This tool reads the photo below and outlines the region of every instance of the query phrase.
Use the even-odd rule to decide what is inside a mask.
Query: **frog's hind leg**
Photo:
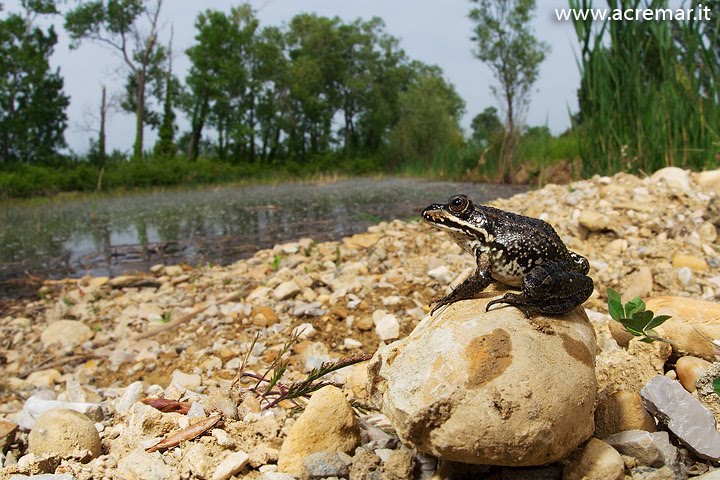
[[[522,281],[522,293],[507,293],[502,298],[494,300],[488,303],[488,309],[495,304],[505,304],[517,307],[524,312],[528,319],[532,312],[539,312],[547,314],[564,314],[584,302],[589,297],[593,290],[593,282],[591,278],[581,273],[567,269],[565,264],[554,262],[539,265],[529,272]]]

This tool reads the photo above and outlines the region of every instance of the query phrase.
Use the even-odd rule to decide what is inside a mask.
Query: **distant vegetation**
[[[472,0],[478,7],[469,10],[475,24],[474,53],[495,72],[500,110],[490,107],[474,116],[470,133],[459,126],[466,105],[439,68],[408,58],[380,19],[347,21],[302,13],[283,26],[261,26],[249,4],[226,11],[207,10],[197,17],[195,43],[185,51],[191,66],[184,79],[172,72],[172,36],[161,30],[163,0],[83,0],[61,13],[56,0],[21,0],[23,11],[7,13],[0,20],[0,198],[53,194],[60,191],[91,191],[243,181],[250,179],[284,180],[333,173],[350,175],[384,173],[474,180],[540,182],[559,167],[567,175],[607,173],[628,169],[649,171],[670,164],[698,168],[711,165],[719,150],[718,24],[680,25],[658,22],[611,23],[603,26],[575,24],[582,47],[580,61],[583,77],[579,95],[581,111],[574,117],[573,128],[557,138],[545,127],[525,127],[522,118],[547,47],[527,29],[535,8],[534,0],[502,0],[503,9],[489,9],[486,0]],[[66,153],[64,139],[69,99],[63,92],[62,72],[50,70],[49,61],[58,38],[53,28],[44,29],[36,24],[39,15],[61,15],[74,49],[87,42],[108,46],[127,79],[124,91],[108,95],[104,86],[97,91],[99,104],[88,130],[94,131],[87,154]],[[106,151],[107,120],[115,109],[135,115],[136,134],[130,153]],[[145,127],[159,131],[156,145],[145,144]],[[189,130],[177,131],[176,116],[188,118]],[[591,7],[589,0],[570,0],[573,6]],[[621,2],[633,7],[640,0]]]

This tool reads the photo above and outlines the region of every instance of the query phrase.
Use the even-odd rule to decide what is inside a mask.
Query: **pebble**
[[[677,463],[677,449],[670,442],[668,433],[663,431],[651,433],[643,430],[629,430],[614,434],[603,440],[617,450],[620,454],[629,456],[635,458],[639,464],[654,467],[659,467]]]
[[[386,341],[394,340],[400,337],[400,325],[395,315],[387,313],[375,321],[375,332],[381,340]]]
[[[97,457],[101,454],[102,448],[99,435],[92,420],[80,413],[67,409],[54,409],[43,413],[36,421],[28,437],[29,451],[38,456],[58,456],[62,458],[78,458],[86,460]]]
[[[678,253],[672,258],[672,264],[674,268],[681,268],[685,267],[697,272],[707,271],[709,267],[705,259],[693,255]]]
[[[18,425],[14,423],[4,419],[0,419],[0,455],[7,450],[11,444],[15,441],[15,437],[19,427]]]
[[[115,411],[122,413],[127,412],[135,402],[141,398],[143,391],[145,387],[144,383],[140,381],[136,381],[125,387],[122,396],[115,402]]]
[[[449,283],[451,279],[451,273],[449,269],[446,265],[442,265],[428,271],[428,276],[429,276],[443,285],[445,285]]]
[[[624,477],[624,462],[622,456],[612,447],[605,442],[595,438],[591,438],[580,454],[571,456],[569,464],[565,468],[563,472],[563,480],[622,480]]]
[[[248,454],[239,450],[238,452],[234,452],[225,457],[216,468],[212,476],[212,480],[226,480],[241,471],[247,464],[249,460]]]
[[[282,283],[275,288],[272,292],[272,296],[275,300],[280,301],[286,300],[295,296],[299,294],[302,290],[298,284],[294,280],[290,280]]]
[[[92,338],[94,334],[90,327],[79,321],[73,320],[59,320],[50,324],[41,334],[40,338],[44,347],[47,348],[53,345],[60,345],[64,348],[71,349]]]
[[[183,372],[179,370],[174,370],[171,377],[171,384],[179,385],[189,390],[194,391],[198,389],[202,383],[202,377],[198,374],[188,374]]]
[[[308,455],[303,461],[304,462],[305,474],[311,478],[347,477],[349,472],[349,466],[352,461],[350,456],[342,452],[335,452],[323,451]]]
[[[700,402],[684,389],[680,383],[662,375],[659,375],[650,380],[641,391],[641,395],[648,410],[654,415],[667,424],[669,429],[680,441],[697,455],[708,460],[720,461],[720,433],[715,429],[716,422],[714,416]]]
[[[605,215],[592,210],[583,210],[578,220],[579,224],[591,232],[600,232],[608,229],[610,224],[610,219]]]
[[[27,377],[25,381],[34,387],[40,389],[51,389],[59,380],[62,375],[57,369],[47,369],[34,372]]]
[[[359,341],[351,338],[345,338],[343,341],[343,345],[345,349],[350,350],[358,349],[362,347],[363,343]]]
[[[36,419],[49,410],[58,409],[69,409],[85,415],[92,420],[99,421],[103,420],[104,416],[101,403],[73,402],[65,402],[54,400],[55,393],[45,390],[33,395],[25,401],[18,423],[23,430],[30,430],[34,426]]]
[[[685,389],[692,394],[696,389],[696,382],[699,376],[707,370],[711,364],[709,361],[697,357],[689,356],[683,356],[677,360],[675,369],[677,374],[678,379]]]
[[[644,407],[642,398],[638,393],[629,391],[618,391],[604,398],[598,403],[595,413],[595,436],[601,439],[617,433],[629,430],[641,430],[649,432],[656,432],[656,425],[654,420]]]
[[[333,386],[326,386],[313,394],[304,411],[292,426],[280,449],[278,464],[278,468],[282,472],[300,475],[304,473],[304,459],[310,454],[319,452],[328,451],[350,453],[359,445],[360,441],[359,425],[350,405],[341,390]]]
[[[292,335],[297,335],[298,339],[302,340],[310,338],[314,335],[315,331],[314,326],[310,323],[303,323],[295,327],[292,331]]]

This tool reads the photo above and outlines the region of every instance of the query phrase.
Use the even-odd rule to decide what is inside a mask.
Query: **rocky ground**
[[[596,290],[584,306],[595,334],[597,391],[595,397],[594,438],[559,460],[541,467],[470,467],[446,461],[435,446],[422,453],[411,447],[424,432],[411,432],[372,407],[379,402],[367,394],[368,358],[383,345],[408,336],[429,311],[428,304],[474,270],[473,261],[445,234],[418,223],[386,222],[340,242],[315,243],[311,239],[280,245],[226,267],[157,266],[146,274],[47,283],[38,300],[10,306],[0,313],[0,479],[53,472],[56,479],[100,479],[241,478],[275,480],[295,478],[487,478],[491,479],[560,478],[678,479],[701,475],[703,479],[716,478],[720,447],[715,430],[696,433],[697,427],[713,425],[701,403],[720,419],[720,397],[712,390],[712,380],[720,375],[712,340],[720,338],[720,244],[716,227],[720,224],[720,171],[692,174],[670,167],[646,179],[624,174],[545,188],[492,203],[497,207],[549,221],[571,249],[589,258]],[[659,332],[674,342],[648,344],[633,340],[607,316],[606,288],[618,289],[626,300],[638,295],[648,299],[648,307],[674,316]],[[297,383],[330,362],[349,358],[349,365],[317,380],[331,382],[308,399],[283,399],[299,389]],[[694,418],[673,418],[686,407],[697,414]]]

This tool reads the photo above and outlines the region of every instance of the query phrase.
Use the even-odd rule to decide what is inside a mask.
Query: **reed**
[[[671,22],[667,21],[607,21],[601,24],[580,20],[574,23],[581,49],[578,60],[582,76],[579,98],[580,110],[579,135],[584,174],[604,173],[611,174],[620,171],[649,172],[668,166],[698,169],[716,167],[720,146],[720,52],[715,41],[718,30],[718,11],[710,21]],[[668,8],[667,0],[609,0],[597,3],[592,0],[569,0],[571,8],[580,9],[601,8]]]

